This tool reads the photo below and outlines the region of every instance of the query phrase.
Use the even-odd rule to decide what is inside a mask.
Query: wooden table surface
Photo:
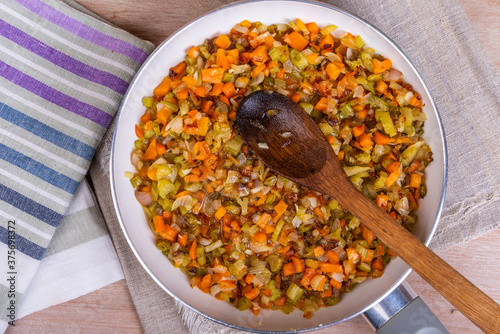
[[[10,326],[6,332],[10,334],[19,333],[142,333],[140,322],[129,294],[125,280],[121,280],[99,290],[65,303],[51,307],[17,320],[15,327]],[[140,7],[144,9],[149,4],[153,9],[155,4],[159,4],[162,0],[109,0],[105,1],[93,0],[76,0],[77,2],[120,27],[138,36],[158,44],[174,31],[199,14],[187,12],[179,15],[178,21],[166,23],[150,16],[161,17],[161,13],[156,14],[154,10],[148,12],[136,10]],[[496,301],[500,302],[500,291],[497,264],[491,265],[492,259],[500,254],[500,230],[496,230],[466,244],[454,247],[438,254],[446,261]],[[500,73],[500,0],[460,0],[478,36],[496,68]],[[426,303],[451,333],[481,333],[476,327],[413,271],[406,281]],[[364,320],[359,316],[322,332],[326,333],[371,333],[372,331]],[[217,1],[222,5],[225,1]]]

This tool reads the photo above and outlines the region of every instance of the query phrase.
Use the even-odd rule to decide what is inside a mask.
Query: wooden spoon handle
[[[348,196],[339,196],[339,192],[335,194],[337,199],[347,210],[357,213],[357,217],[394,252],[462,313],[482,330],[487,333],[500,333],[500,306],[463,276],[428,248],[407,230],[383,211],[372,201],[356,190],[356,192],[350,192]]]

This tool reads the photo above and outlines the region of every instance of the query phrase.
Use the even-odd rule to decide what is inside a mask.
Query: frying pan
[[[290,316],[278,311],[263,310],[257,317],[248,310],[241,312],[229,303],[217,300],[210,295],[190,287],[188,277],[172,265],[169,261],[155,246],[154,236],[149,227],[140,204],[136,201],[133,190],[128,179],[124,177],[124,172],[135,171],[130,161],[135,139],[134,126],[144,111],[141,100],[144,96],[148,96],[173,66],[183,59],[185,54],[192,46],[202,44],[205,38],[212,38],[229,31],[236,24],[246,19],[252,22],[259,21],[267,25],[294,21],[298,18],[305,22],[316,22],[320,27],[332,24],[339,26],[333,35],[338,37],[344,32],[361,35],[366,45],[393,62],[393,67],[403,72],[405,81],[421,94],[424,105],[423,110],[427,116],[424,138],[432,149],[434,160],[426,170],[427,194],[419,203],[417,214],[419,219],[413,232],[418,239],[428,245],[436,229],[444,200],[447,174],[447,159],[445,137],[438,111],[422,78],[408,56],[392,41],[373,25],[341,9],[320,2],[275,0],[265,1],[237,2],[211,12],[189,23],[161,44],[143,65],[132,82],[125,96],[118,114],[113,137],[110,169],[112,194],[117,215],[124,233],[130,246],[137,258],[155,282],[174,298],[193,310],[214,321],[233,328],[256,332],[301,332],[324,328],[363,314],[378,332],[386,331],[395,326],[401,326],[399,332],[410,331],[412,324],[433,328],[439,333],[445,330],[421,301],[403,282],[411,270],[399,257],[389,263],[382,278],[367,280],[342,297],[339,303],[332,307],[321,308],[309,319],[305,319],[297,309]],[[415,321],[416,317],[424,321]],[[398,317],[392,318],[397,313]]]

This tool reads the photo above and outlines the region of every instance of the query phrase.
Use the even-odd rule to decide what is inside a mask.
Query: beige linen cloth
[[[500,190],[500,117],[499,108],[500,104],[499,77],[477,38],[458,0],[388,0],[380,1],[358,0],[332,1],[326,2],[358,15],[382,30],[400,46],[412,61],[423,77],[435,100],[444,124],[449,154],[448,186],[443,214],[431,246],[436,252],[479,236],[499,226]],[[110,146],[111,128],[91,170],[97,196],[121,262],[129,288],[145,333],[162,333],[174,328],[176,333],[232,333],[237,331],[214,323],[178,304],[151,279],[133,255],[119,226],[114,210],[110,192],[107,162]],[[178,22],[181,12],[186,22],[231,1],[220,1],[172,0],[162,15],[166,22]]]

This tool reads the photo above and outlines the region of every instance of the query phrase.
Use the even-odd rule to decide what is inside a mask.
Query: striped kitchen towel
[[[53,278],[72,274],[53,263],[64,263],[60,256],[63,252],[84,262],[81,248],[75,248],[72,253],[67,250],[95,241],[94,247],[106,232],[100,214],[95,214],[94,204],[89,202],[89,194],[85,184],[80,200],[70,206],[78,186],[84,178],[96,149],[116,112],[133,76],[152,50],[153,46],[105,22],[68,0],[1,0],[0,5],[0,261],[1,274],[0,287],[0,319],[4,325],[18,317],[19,303],[28,298],[25,294],[46,252],[48,269]],[[109,240],[101,239],[101,247],[110,248]],[[67,224],[61,222],[65,213]],[[96,257],[98,263],[102,258]]]

